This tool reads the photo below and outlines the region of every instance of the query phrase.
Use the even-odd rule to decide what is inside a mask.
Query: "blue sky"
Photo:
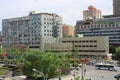
[[[102,10],[102,15],[108,15],[113,14],[113,8],[112,4],[113,4],[112,0],[1,0],[0,5],[0,30],[3,30],[1,29],[2,23],[2,19],[17,17],[23,16],[27,16],[29,13],[29,12],[34,10],[40,12],[56,13],[56,14],[60,15],[63,19],[63,23],[67,24],[75,26],[73,25],[75,25],[77,20],[81,20],[82,18],[82,11],[87,9],[89,5],[92,5],[101,10]]]

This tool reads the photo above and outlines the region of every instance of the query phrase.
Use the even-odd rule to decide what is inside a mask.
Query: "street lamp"
[[[32,70],[42,75],[44,80],[46,80],[45,77],[44,73],[36,70],[36,69],[33,68]]]

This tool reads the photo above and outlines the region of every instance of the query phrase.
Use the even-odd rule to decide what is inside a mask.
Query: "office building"
[[[60,52],[72,52],[70,53],[78,52],[78,54],[81,58],[94,59],[104,59],[108,58],[109,54],[109,41],[108,37],[73,37],[69,38],[61,38],[59,39],[59,43],[47,43],[45,46],[45,48],[46,52],[50,52],[48,51],[57,53]]]
[[[37,13],[33,11],[27,16],[14,18],[8,19],[3,19],[2,22],[2,29],[3,33],[2,31],[3,37],[3,45],[4,49],[6,47],[10,47],[17,44],[23,44],[29,46],[31,48],[37,48],[44,49],[44,45],[49,39],[49,42],[54,40],[51,40],[51,38],[61,38],[62,36],[62,17],[60,17],[60,16],[56,14],[46,13]]]
[[[109,17],[111,18],[106,18],[98,19],[90,20],[82,21],[84,20],[77,21],[75,29],[75,34],[84,34],[82,35],[86,37],[95,36],[107,36],[109,37],[109,41],[110,51],[111,53],[115,52],[115,48],[119,46],[120,46],[120,17]]]
[[[53,52],[57,53],[62,52],[71,52],[71,51],[73,47],[71,43],[63,43],[59,42],[57,43],[46,43],[45,46],[45,51],[48,52]]]
[[[113,0],[113,14],[119,16],[120,16],[120,0]]]
[[[73,37],[74,35],[74,26],[64,24],[62,27],[62,31],[63,37],[69,37],[69,36]]]
[[[93,6],[89,6],[88,9],[89,10],[84,10],[83,13],[83,20],[93,19],[97,19],[101,18],[101,10],[100,10]]]

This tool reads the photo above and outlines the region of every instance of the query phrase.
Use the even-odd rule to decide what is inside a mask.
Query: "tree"
[[[11,53],[11,57],[12,59],[16,59],[20,58],[20,54],[21,56],[20,52],[21,51],[15,48],[12,48],[10,49]]]
[[[57,70],[61,69],[60,68],[61,66],[62,69],[66,69],[69,67],[65,67],[69,65],[69,61],[64,57],[64,60],[63,57],[60,57],[55,54],[56,53],[52,53],[50,52],[46,53],[43,51],[37,51],[31,50],[33,51],[29,50],[31,51],[27,51],[25,54],[24,69],[25,70],[23,70],[26,75],[29,76],[34,76],[34,72],[31,70],[34,68],[40,72],[42,72],[45,76],[46,80],[48,78],[52,78],[56,76],[57,74]]]
[[[116,51],[113,55],[113,59],[118,60],[120,61],[120,47],[119,47],[114,50]]]
[[[34,68],[40,72],[44,73],[46,79],[47,78],[52,78],[56,76],[57,74],[57,70],[60,70],[65,73],[69,66],[69,61],[65,54],[64,55],[62,54],[56,55],[55,53],[51,53],[51,52],[46,53],[43,51],[39,51],[29,50],[31,51],[26,51],[25,55],[25,59],[24,64],[25,62],[24,69],[24,73],[29,76],[34,76],[34,72],[31,70]]]
[[[70,63],[69,58],[71,54],[60,52],[62,53],[58,53],[57,55],[59,62],[59,71],[60,71],[59,75],[66,74],[68,74],[70,71]]]
[[[2,58],[3,49],[0,49],[0,58]]]

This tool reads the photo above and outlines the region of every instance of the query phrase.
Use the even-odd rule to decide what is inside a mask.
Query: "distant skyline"
[[[113,14],[113,0],[1,0],[0,5],[0,32],[2,29],[1,30],[2,26],[2,19],[7,19],[17,17],[26,16],[30,13],[29,12],[34,10],[35,11],[40,12],[55,13],[59,15],[63,18],[63,23],[75,26],[77,20],[82,20],[83,14],[82,15],[83,10],[89,9],[88,8],[88,6],[92,5],[96,7],[96,8],[101,10],[102,11],[102,15],[109,15]]]

